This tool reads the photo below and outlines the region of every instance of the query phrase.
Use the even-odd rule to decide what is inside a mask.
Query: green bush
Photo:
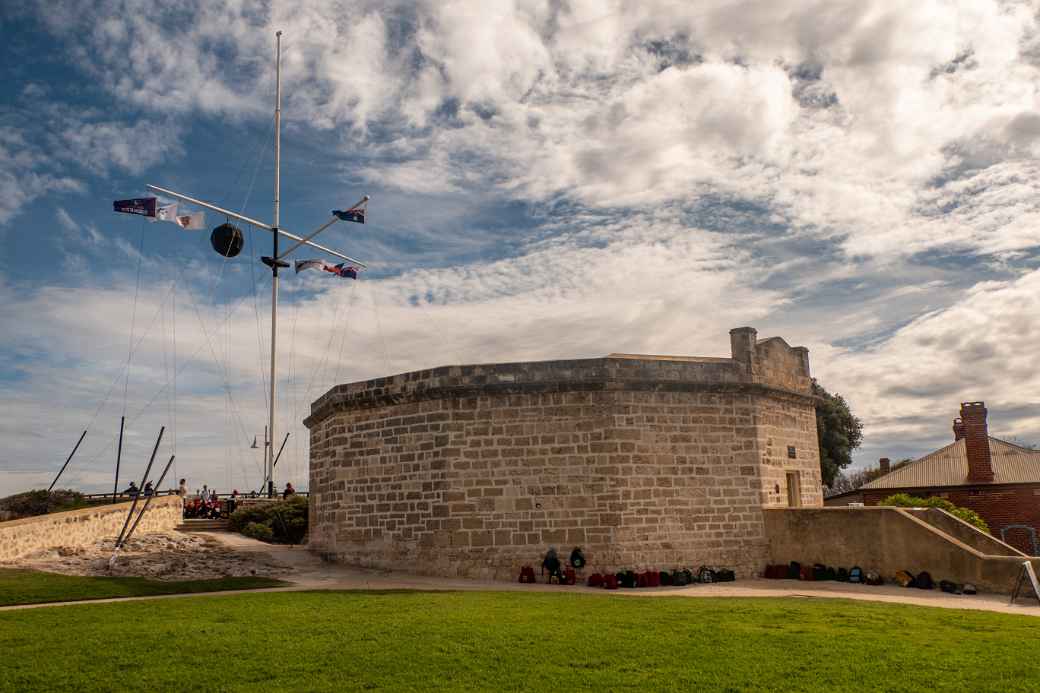
[[[948,500],[940,497],[934,497],[924,498],[912,496],[906,493],[898,493],[884,499],[880,504],[884,506],[907,507],[918,507],[935,508],[943,510],[987,533],[990,532],[988,525],[976,512],[968,508],[958,507]]]
[[[0,511],[4,511],[12,519],[35,516],[85,507],[91,504],[79,492],[67,489],[60,489],[49,492],[42,489],[37,489],[9,496],[0,500]]]
[[[245,526],[241,532],[244,535],[262,541],[271,542],[273,538],[273,532],[270,526],[256,522],[251,522]]]
[[[274,543],[293,544],[301,543],[308,531],[308,500],[301,496],[293,496],[284,501],[278,501],[255,503],[237,510],[230,516],[229,525],[231,530],[260,540]],[[253,525],[262,526],[267,531],[256,529],[250,529]]]

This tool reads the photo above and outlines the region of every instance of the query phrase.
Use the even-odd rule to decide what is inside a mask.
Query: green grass
[[[822,691],[1035,691],[1040,680],[1040,618],[843,600],[647,598],[537,593],[299,592],[216,596],[187,599],[71,606],[0,613],[0,690],[185,690],[199,688],[201,675],[211,690],[510,690],[541,691],[593,690]]]
[[[129,577],[90,577],[74,576],[20,569],[0,569],[0,606],[65,601],[74,601],[104,598],[204,592],[282,586],[288,584],[282,581],[263,577],[239,577],[186,581],[160,581]]]

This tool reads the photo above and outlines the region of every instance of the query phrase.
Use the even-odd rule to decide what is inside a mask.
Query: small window
[[[787,446],[787,455],[789,459],[796,459],[796,446]]]

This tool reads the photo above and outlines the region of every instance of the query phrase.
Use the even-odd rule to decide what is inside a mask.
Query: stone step
[[[186,519],[174,529],[184,532],[199,532],[228,531],[228,521],[225,519]]]

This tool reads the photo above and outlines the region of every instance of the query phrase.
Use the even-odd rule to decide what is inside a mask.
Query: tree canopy
[[[841,395],[830,393],[813,378],[812,385],[813,394],[817,396],[816,415],[822,479],[825,486],[832,487],[838,472],[852,463],[852,452],[860,446],[862,439],[862,422],[851,411],[847,403]]]

